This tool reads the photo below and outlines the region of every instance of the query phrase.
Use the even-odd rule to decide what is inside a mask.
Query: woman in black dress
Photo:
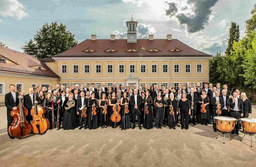
[[[39,91],[39,93],[37,97],[38,105],[43,106],[44,104],[44,99],[45,99],[43,91]]]
[[[243,116],[244,118],[248,118],[249,116],[249,112],[251,114],[252,109],[250,108],[252,108],[251,103],[251,102],[247,97],[245,93],[246,92],[242,92],[241,94],[241,98],[243,102],[244,112]]]
[[[187,94],[185,93],[182,94],[182,99],[180,99],[179,104],[179,111],[181,115],[181,129],[185,128],[186,131],[189,127],[189,117],[191,110],[190,112],[190,107],[189,100],[186,98]]]
[[[161,92],[159,91],[155,100],[156,110],[156,119],[155,126],[158,130],[160,127],[160,129],[162,128],[163,120],[163,112],[164,108],[163,105],[164,101],[162,97],[161,96]]]
[[[145,107],[144,112],[146,111],[146,106],[148,110],[148,114],[145,113],[145,123],[143,125],[145,129],[152,129],[153,127],[153,109],[152,111],[153,104],[153,100],[151,96],[150,97],[150,93],[148,89],[146,92],[145,102],[143,103],[145,103]]]
[[[52,103],[52,93],[48,92],[46,95],[46,98],[44,100],[44,107],[46,111],[45,116],[49,121],[50,125],[50,128],[48,129],[52,129],[52,108],[53,110]]]
[[[108,118],[107,113],[103,114],[104,108],[107,107],[108,103],[108,100],[106,98],[106,94],[104,93],[102,93],[102,97],[100,101],[99,102],[99,113],[100,117],[99,122],[100,120],[100,126],[103,128],[107,128],[108,124]]]
[[[206,96],[206,91],[204,90],[202,90],[202,94],[203,95],[199,96],[199,102],[201,105],[200,107],[203,105],[205,105],[206,113],[201,112],[201,111],[201,109],[198,110],[202,113],[201,114],[201,118],[200,116],[201,124],[207,125],[207,124],[210,120],[209,104],[209,99],[207,95]]]
[[[125,113],[125,109],[127,106],[129,111],[130,111],[129,109],[129,99],[127,97],[127,92],[125,92],[124,91],[123,96],[121,99],[121,104],[120,102],[121,108],[121,113],[120,113],[122,117],[122,126],[121,130],[125,130],[130,128],[131,127],[130,120],[130,112],[129,113]]]
[[[145,101],[146,95],[145,97],[145,92],[140,92],[141,94],[141,101],[142,99],[141,106],[141,112],[142,116],[141,114],[141,121],[140,119],[141,125],[142,123],[144,128],[144,120],[145,122],[144,118],[145,119],[144,115],[145,117],[144,111],[145,113]]]
[[[174,115],[171,115],[169,112],[171,111],[168,111],[168,118],[167,116],[168,122],[168,126],[171,130],[171,128],[174,129],[175,129],[176,125],[176,123],[177,117],[176,119],[177,113],[176,115],[177,111],[177,100],[175,100],[174,95],[173,93],[170,93],[170,99],[168,99],[168,103],[169,107],[172,107],[173,109]]]
[[[95,93],[94,92],[91,94],[91,98],[89,99],[88,106],[88,126],[90,130],[93,129],[97,129],[98,127],[98,112],[97,108],[98,106],[97,101],[95,97]],[[92,115],[94,114],[92,112],[94,107],[96,107],[96,115]]]
[[[112,96],[109,102],[110,110],[109,108],[109,112],[110,118],[113,113],[113,106],[118,103],[117,96],[116,98],[116,93],[114,92],[113,91]],[[115,128],[115,123],[113,123],[110,119],[110,125],[113,127],[111,128]],[[116,124],[117,126],[117,123]]]
[[[76,104],[74,99],[73,98],[73,93],[70,93],[68,97],[68,100],[64,107],[65,109],[65,111],[63,115],[63,128],[64,130],[68,130],[75,129],[76,127]]]

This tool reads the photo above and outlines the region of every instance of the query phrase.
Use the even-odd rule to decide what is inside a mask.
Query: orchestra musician
[[[39,92],[37,98],[37,100],[36,100],[38,103],[38,105],[43,106],[45,97],[44,98],[44,94],[42,90],[40,91]]]
[[[110,118],[113,113],[113,106],[118,103],[119,103],[117,96],[116,98],[116,93],[114,92],[113,91],[112,96],[109,101],[109,104],[110,108],[108,114],[109,112],[109,116]],[[111,124],[112,128],[115,128],[114,124],[115,125],[111,120],[110,122],[110,126]]]
[[[169,108],[168,102],[169,100],[169,91],[170,90],[166,89],[164,91],[163,97],[164,101],[164,105],[163,118],[163,125],[167,125],[168,123],[167,116],[168,118]]]
[[[223,95],[221,95],[222,101],[222,105],[221,103],[222,111],[222,116],[230,116],[230,113],[228,111],[228,103],[227,105],[228,101],[229,97],[228,98],[227,91],[223,89],[221,94]]]
[[[252,113],[252,109],[251,102],[247,97],[245,92],[242,92],[241,94],[241,98],[243,102],[244,114],[245,115],[242,117],[247,118],[250,116],[248,115]]]
[[[80,94],[80,95],[77,100],[77,106],[78,110],[77,113],[80,127],[78,128],[81,129],[84,127],[84,129],[86,124],[85,123],[86,118],[81,117],[82,113],[82,110],[86,108],[87,108],[85,98],[85,94],[83,90]]]
[[[54,128],[52,126],[52,109],[53,111],[52,102],[52,93],[48,92],[47,91],[46,97],[44,103],[44,107],[46,111],[45,116],[49,121],[50,125],[50,128],[48,129],[50,129]]]
[[[14,137],[9,134],[9,130],[8,129],[11,124],[13,120],[13,116],[12,118],[11,113],[12,110],[16,110],[17,108],[18,103],[19,105],[19,101],[18,96],[20,95],[16,92],[15,91],[15,86],[14,84],[10,84],[9,86],[10,90],[10,92],[5,95],[5,105],[7,109],[7,133],[10,138],[10,139],[14,139]]]
[[[145,107],[144,112],[145,112],[147,106],[148,113],[149,114],[143,113],[145,114],[145,118],[143,126],[146,129],[152,129],[153,127],[153,106],[154,102],[153,104],[153,99],[150,95],[149,89],[148,91],[147,89],[145,96],[145,102],[144,100]]]
[[[73,96],[73,93],[69,93],[68,99],[64,106],[65,110],[63,117],[63,129],[66,130],[72,130],[76,128],[76,106],[75,102],[76,103]]]
[[[200,121],[201,119],[201,124],[208,125],[209,122],[210,124],[210,120],[209,105],[210,101],[208,95],[207,97],[206,90],[204,89],[202,90],[202,94],[203,95],[199,96],[199,103],[201,104],[201,108],[203,108],[204,107],[206,112],[205,113],[201,111],[200,111],[201,109],[199,108],[200,114],[201,112]]]
[[[188,99],[191,103],[191,121],[195,126],[196,124],[196,118],[198,122],[197,105],[199,100],[198,96],[195,92],[195,88],[191,88],[190,91],[190,92],[187,97]]]
[[[108,124],[108,117],[107,113],[103,113],[104,109],[104,108],[108,106],[108,100],[105,92],[101,94],[103,95],[102,96],[100,100],[99,101],[99,116],[100,114],[99,120],[100,126],[103,128],[107,128]]]
[[[29,88],[29,92],[28,90],[29,93],[24,96],[24,105],[27,109],[29,111],[26,117],[26,119],[30,124],[30,122],[32,119],[31,113],[30,112],[33,106],[36,101],[36,99],[34,99],[34,93],[33,88]]]
[[[65,93],[66,95],[65,91],[62,91],[60,99],[60,109],[59,113],[60,111],[59,116],[59,127],[56,128],[60,129],[61,127],[61,125],[63,121],[63,117],[65,112],[65,107],[68,100],[68,97],[66,97]]]
[[[155,100],[156,110],[156,116],[155,125],[157,129],[162,128],[163,120],[163,115],[164,107],[163,103],[164,105],[164,100],[161,95],[161,92],[159,91]]]
[[[95,93],[94,91],[91,95],[91,96],[88,103],[88,116],[87,114],[88,120],[88,126],[90,130],[93,129],[97,129],[98,127],[98,105],[97,101],[95,97]],[[96,108],[96,112],[95,114],[97,115],[94,115],[93,111],[95,107]]]
[[[212,98],[211,102],[213,109],[213,118],[216,116],[221,116],[221,114],[217,113],[218,106],[220,106],[220,109],[223,103],[222,99],[223,100],[220,96],[220,93],[217,91],[215,91],[215,97]],[[217,123],[213,122],[213,128],[216,133],[217,131],[216,124]]]
[[[186,131],[189,127],[189,116],[191,113],[191,111],[189,101],[186,97],[187,95],[188,94],[184,93],[182,94],[182,98],[179,102],[179,112],[181,116],[180,120],[181,124],[181,129],[184,129],[184,127]]]
[[[141,118],[142,114],[141,111],[141,107],[142,99],[140,95],[138,95],[138,90],[136,89],[134,89],[134,94],[131,96],[130,101],[132,116],[133,127],[131,128],[134,129],[135,127],[136,117],[137,117],[139,129],[141,129]]]
[[[228,102],[228,104],[231,108],[231,112],[230,110],[231,117],[238,119],[242,117],[243,117],[244,113],[244,110],[243,103],[242,99],[238,98],[238,95],[236,91],[235,93],[234,91],[233,96],[230,96]],[[234,133],[234,131],[237,135],[239,134],[239,130],[241,127],[241,125],[239,121],[238,121],[235,127],[235,128],[232,133]]]
[[[176,128],[177,114],[178,110],[177,112],[178,109],[177,100],[175,100],[174,93],[171,92],[170,94],[170,98],[168,100],[168,106],[169,106],[167,111],[168,117],[168,126],[170,129],[174,129]],[[173,113],[174,114],[173,116],[170,112],[170,108],[172,107]]]
[[[130,119],[130,111],[129,113],[125,113],[126,107],[128,107],[128,112],[130,108],[129,107],[129,98],[127,97],[127,93],[125,92],[123,92],[123,97],[121,99],[121,104],[120,102],[121,108],[122,124],[121,130],[125,130],[131,128]]]

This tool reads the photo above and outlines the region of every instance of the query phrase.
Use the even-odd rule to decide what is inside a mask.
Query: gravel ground
[[[189,130],[182,130],[178,127],[175,131],[167,128],[147,130],[132,129],[125,131],[110,128],[93,130],[80,130],[76,129],[72,131],[56,130],[50,130],[44,135],[33,135],[20,140],[18,139],[10,140],[6,133],[6,107],[0,107],[0,158],[1,166],[93,166],[137,166],[141,167],[146,166],[210,166],[255,166],[256,162],[256,138],[253,143],[254,147],[250,148],[250,137],[246,135],[242,143],[240,140],[243,135],[241,132],[239,136],[233,136],[233,140],[226,139],[226,145],[222,144],[222,137],[215,139],[217,133],[214,133],[211,125],[207,126],[197,125],[193,127],[191,125]],[[254,107],[252,117],[256,118],[255,108]]]

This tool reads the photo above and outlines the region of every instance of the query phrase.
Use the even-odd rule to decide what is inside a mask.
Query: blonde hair
[[[247,99],[246,93],[244,92],[241,93],[241,97],[244,96],[245,96],[245,99]]]

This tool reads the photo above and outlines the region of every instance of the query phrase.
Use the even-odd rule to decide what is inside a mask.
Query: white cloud
[[[123,2],[128,3],[130,2],[136,4],[137,6],[141,6],[143,4],[144,0],[122,0]]]
[[[224,19],[218,24],[223,28],[227,27],[226,26],[227,21]]]
[[[0,3],[0,15],[3,17],[10,17],[15,18],[19,20],[25,17],[29,16],[29,14],[25,12],[25,6],[17,0],[1,0]]]

